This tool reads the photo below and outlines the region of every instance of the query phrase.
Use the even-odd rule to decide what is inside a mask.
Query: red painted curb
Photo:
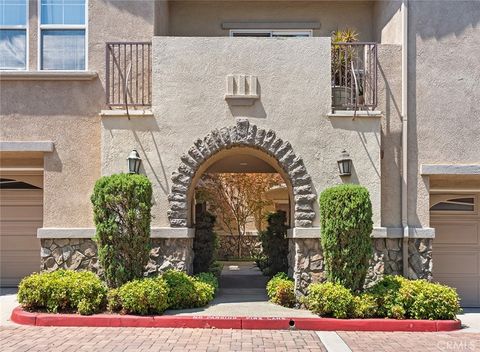
[[[324,318],[292,318],[258,317],[228,317],[206,316],[143,316],[108,314],[100,314],[88,316],[73,314],[55,314],[26,312],[20,306],[12,311],[11,320],[19,324],[41,326],[110,327],[147,327],[170,328],[205,328],[228,329],[267,329],[286,330],[290,329],[303,330],[344,331],[393,331],[426,332],[453,331],[461,328],[461,320],[405,320],[383,319],[346,319]]]

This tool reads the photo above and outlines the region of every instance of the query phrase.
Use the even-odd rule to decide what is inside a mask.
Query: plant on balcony
[[[351,93],[351,87],[355,86],[358,90],[358,103],[362,104],[363,98],[363,87],[359,79],[356,83],[354,76],[354,72],[351,64],[357,59],[357,52],[353,46],[338,44],[341,43],[353,43],[358,42],[358,33],[353,29],[347,28],[342,30],[337,30],[332,33],[331,58],[332,80],[332,99],[333,106],[340,106],[344,104]]]

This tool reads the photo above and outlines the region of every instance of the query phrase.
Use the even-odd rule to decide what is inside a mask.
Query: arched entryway
[[[221,153],[227,153],[235,148],[248,148],[250,154],[261,159],[277,170],[287,182],[291,195],[292,227],[311,227],[315,216],[314,206],[316,198],[311,178],[308,173],[301,157],[296,155],[291,144],[278,137],[274,131],[259,128],[245,119],[238,119],[236,125],[213,130],[202,139],[196,140],[187,152],[182,155],[180,164],[176,172],[172,176],[172,184],[169,202],[168,216],[171,227],[189,227],[192,223],[193,213],[192,204],[194,189],[197,181],[206,170],[217,161]]]
[[[317,197],[311,178],[301,157],[297,155],[289,142],[278,137],[275,131],[262,129],[251,123],[246,119],[238,119],[235,125],[213,130],[202,139],[197,139],[189,149],[182,155],[180,164],[177,170],[173,173],[171,191],[168,198],[169,202],[168,217],[171,227],[193,227],[195,208],[194,204],[195,186],[203,174],[221,160],[225,160],[232,155],[246,155],[251,158],[256,158],[280,174],[285,181],[288,192],[288,205],[290,212],[290,219],[289,224],[292,229],[313,228],[313,224],[316,214],[315,210]],[[294,277],[298,292],[303,292],[311,281],[322,276],[321,254],[318,238],[291,238],[289,242],[288,265],[289,274]]]

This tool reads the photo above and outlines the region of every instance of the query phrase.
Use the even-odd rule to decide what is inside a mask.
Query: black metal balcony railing
[[[331,68],[332,80],[332,110],[373,110],[377,105],[377,44],[369,42],[357,42],[355,43],[332,43],[332,57]]]
[[[106,44],[106,103],[110,108],[117,107],[121,107],[130,108],[151,106],[152,88],[151,76],[152,68],[152,59],[151,42],[110,42]]]

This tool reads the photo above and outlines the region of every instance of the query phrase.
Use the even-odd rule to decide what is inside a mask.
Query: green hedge
[[[27,310],[45,310],[52,313],[63,312],[77,312],[84,315],[92,314],[102,310],[106,302],[107,289],[98,276],[91,272],[85,271],[80,271],[59,270],[49,273],[33,274],[24,278],[19,285],[18,298],[19,303]]]
[[[423,319],[438,320],[455,319],[460,310],[460,300],[454,288],[436,283],[432,283],[425,280],[409,280],[400,276],[386,276],[366,292],[355,296],[352,291],[339,284],[329,282],[312,284],[308,287],[308,293],[304,300],[305,305],[313,312],[322,316],[329,316],[339,318],[370,318],[375,317],[401,319]]]
[[[271,302],[287,307],[293,307],[296,302],[294,287],[294,281],[288,277],[286,273],[282,272],[276,274],[273,278],[268,281],[266,289],[267,289],[267,294]]]
[[[259,233],[259,239],[262,245],[262,252],[256,260],[256,264],[265,275],[272,276],[280,272],[284,272],[288,270],[288,241],[287,237],[286,213],[282,211],[279,211],[274,213],[270,213],[267,217],[268,226],[266,230]]]
[[[109,311],[127,314],[162,314],[167,308],[178,309],[202,307],[208,304],[214,297],[218,284],[216,277],[211,273],[200,273],[194,277],[189,276],[183,272],[172,270],[161,276],[131,280],[120,287],[108,290],[106,286],[96,274],[86,271],[59,270],[49,273],[33,274],[23,279],[19,286],[18,299],[24,309],[31,311],[64,312],[86,314],[91,314],[103,311],[106,307]]]
[[[346,318],[351,314],[352,308],[353,295],[350,290],[341,285],[336,283],[328,282],[326,283],[316,283],[309,285],[307,295],[304,302],[308,309],[314,313],[323,316],[339,318]]]
[[[208,284],[214,287],[215,291],[217,291],[219,287],[218,279],[217,278],[215,274],[211,272],[203,272],[196,275],[195,274],[195,279],[197,279],[197,280]]]
[[[207,212],[197,213],[195,224],[195,236],[193,244],[194,255],[193,268],[194,273],[208,272],[214,263],[215,254],[218,244],[217,234],[213,230],[216,220],[215,216]]]
[[[149,259],[151,210],[152,202],[152,187],[148,178],[142,175],[130,174],[115,174],[110,176],[102,177],[96,182],[91,199],[93,206],[96,235],[95,239],[98,245],[98,256],[100,264],[104,270],[105,279],[109,287],[118,287],[125,283],[134,279],[143,277],[144,268]]]
[[[206,305],[214,298],[215,290],[215,286],[211,277],[208,280],[206,274],[200,275],[200,279],[192,277],[181,271],[175,270],[169,270],[162,275],[169,287],[169,296],[168,300],[170,309],[183,309],[201,307]]]
[[[113,306],[114,304],[122,309],[124,313],[131,314],[138,314],[142,315],[151,314],[162,314],[168,307],[168,298],[169,288],[166,282],[161,277],[151,278],[137,279],[129,282],[121,286],[116,293],[118,298],[113,294],[108,297],[115,300],[108,306]]]
[[[371,234],[373,229],[372,214],[372,207],[368,190],[364,187],[352,184],[344,184],[327,189],[321,193],[320,198],[321,242],[328,281],[339,283],[352,290],[357,292],[362,291],[372,252]]]
[[[454,319],[460,310],[460,299],[455,289],[438,283],[432,283],[425,280],[409,280],[400,276],[387,276],[370,288],[368,292],[376,297],[377,303],[381,316],[394,318],[429,319]]]

